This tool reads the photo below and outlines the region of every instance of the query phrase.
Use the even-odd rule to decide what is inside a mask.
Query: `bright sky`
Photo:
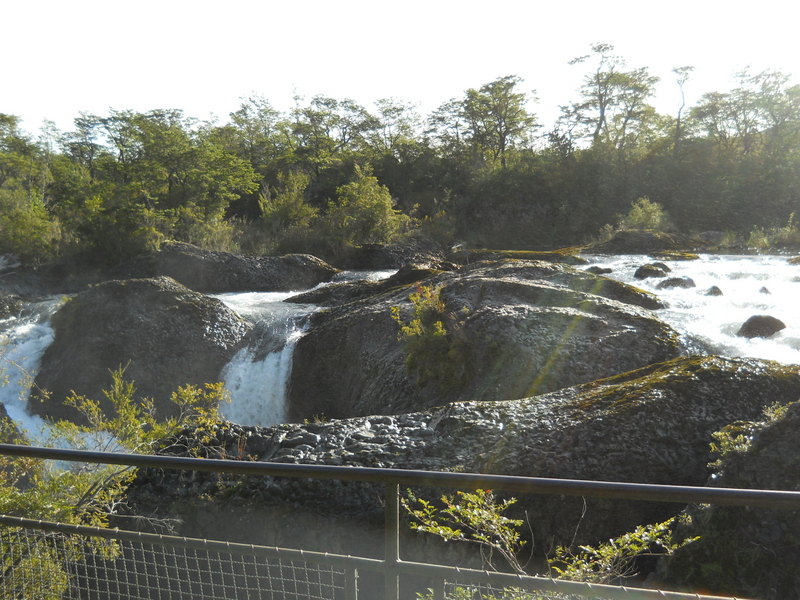
[[[568,66],[569,59],[588,53],[592,42],[612,43],[631,68],[645,66],[662,79],[655,105],[660,111],[674,114],[680,99],[671,68],[690,64],[697,68],[686,88],[690,105],[704,92],[729,90],[734,73],[749,65],[755,73],[771,67],[792,75],[792,82],[800,82],[800,54],[796,45],[800,3],[783,0],[670,0],[480,0],[136,0],[9,0],[2,8],[0,111],[22,117],[24,129],[34,133],[45,118],[68,130],[81,111],[106,114],[109,108],[144,111],[156,108],[182,108],[187,115],[205,120],[215,114],[223,123],[244,97],[260,93],[281,111],[290,108],[295,93],[309,97],[319,93],[338,98],[349,97],[369,107],[377,98],[394,97],[418,104],[423,115],[464,91],[509,74],[520,75],[541,100],[532,108],[548,127],[562,104],[574,101],[587,65]]]

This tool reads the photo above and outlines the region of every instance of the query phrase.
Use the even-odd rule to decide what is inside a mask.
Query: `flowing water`
[[[703,255],[696,261],[662,261],[672,269],[668,277],[690,277],[696,284],[695,288],[655,289],[661,279],[655,278],[636,280],[633,275],[638,266],[652,261],[644,256],[636,255],[622,256],[589,256],[591,263],[614,270],[608,276],[652,292],[670,305],[666,309],[655,311],[656,315],[679,331],[689,345],[695,350],[722,355],[775,360],[787,364],[800,364],[800,266],[789,264],[784,256],[757,255],[753,256]],[[769,315],[780,319],[787,327],[767,339],[738,337],[736,333],[744,322],[753,315]],[[722,296],[709,296],[704,293],[713,286],[717,286],[722,292]]]
[[[668,303],[669,307],[655,312],[657,316],[677,329],[690,346],[699,352],[770,359],[789,364],[800,364],[800,311],[796,303],[800,292],[800,266],[789,265],[783,256],[729,256],[705,255],[696,261],[664,261],[672,270],[669,276],[693,278],[696,288],[656,290],[659,279],[635,280],[633,274],[637,267],[649,261],[646,256],[625,256],[589,256],[591,263],[613,269],[609,276],[651,291]],[[283,422],[287,419],[286,394],[294,347],[305,332],[310,315],[319,308],[313,305],[288,303],[282,301],[295,293],[250,292],[225,294],[216,296],[254,325],[254,343],[237,354],[220,374],[232,396],[232,402],[221,409],[226,418],[241,424],[268,425]],[[42,355],[55,336],[48,320],[62,302],[60,297],[27,305],[23,315],[0,321],[0,376],[6,385],[0,385],[0,401],[17,424],[36,437],[42,428],[42,420],[27,413],[28,389],[37,372]],[[737,337],[736,333],[745,320],[755,314],[771,315],[785,322],[786,328],[767,339]],[[359,273],[343,273],[333,281],[365,279],[376,280],[390,276],[394,271]],[[720,287],[723,296],[706,296],[705,291],[712,286]]]

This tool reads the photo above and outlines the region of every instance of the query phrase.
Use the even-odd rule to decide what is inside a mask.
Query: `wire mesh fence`
[[[317,562],[262,556],[218,549],[219,543],[196,540],[181,546],[145,540],[91,538],[86,536],[16,527],[3,527],[0,533],[0,550],[2,554],[2,573],[0,577],[0,598],[34,600],[148,600],[159,599],[182,600],[337,600],[346,598],[347,577],[345,568]]]

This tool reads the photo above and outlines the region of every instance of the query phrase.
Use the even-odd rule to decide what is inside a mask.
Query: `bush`
[[[669,227],[669,218],[659,203],[650,201],[648,197],[641,197],[633,202],[628,213],[620,219],[620,228],[625,229],[640,229],[658,231],[666,231]]]

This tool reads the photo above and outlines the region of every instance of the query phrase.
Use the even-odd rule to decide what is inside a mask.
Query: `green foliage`
[[[394,208],[394,202],[388,189],[379,183],[378,179],[371,174],[370,170],[355,166],[355,180],[338,188],[336,202],[329,204],[325,217],[325,223],[337,237],[339,242],[353,246],[387,243],[394,239],[409,223],[409,218]]]
[[[518,529],[524,521],[506,517],[503,513],[516,502],[515,498],[498,500],[491,491],[478,489],[474,492],[457,492],[453,495],[443,495],[437,505],[419,497],[409,491],[402,503],[409,517],[411,530],[433,534],[447,541],[462,541],[480,545],[485,566],[494,569],[492,558],[495,553],[499,554],[515,572],[522,575],[527,574],[518,557],[526,543],[521,537]],[[577,553],[560,545],[548,559],[549,575],[556,579],[608,584],[616,584],[637,574],[636,562],[643,557],[669,555],[697,538],[677,540],[674,532],[675,518],[661,523],[639,526],[635,530],[596,546],[581,545]],[[485,593],[475,588],[458,586],[447,596],[447,600],[486,600],[498,598],[496,594]],[[507,587],[499,597],[505,600],[537,600],[540,595]],[[431,600],[433,596],[431,590],[426,594],[418,594],[419,600]]]
[[[576,553],[563,546],[557,547],[548,562],[552,575],[558,579],[599,583],[616,583],[636,575],[636,561],[642,557],[668,555],[693,540],[689,539],[676,541],[673,532],[675,518],[659,523],[638,526],[635,530],[596,546],[582,545]]]
[[[17,255],[26,263],[37,263],[45,261],[56,255],[61,235],[60,223],[49,214],[42,201],[31,197],[22,189],[10,190],[0,188],[0,253],[12,253]]]
[[[663,231],[669,227],[669,219],[662,207],[659,203],[650,201],[648,197],[641,197],[632,203],[629,212],[620,219],[620,227],[624,229],[640,229],[658,231]]]
[[[201,439],[203,430],[210,432],[219,418],[217,406],[228,397],[221,383],[207,384],[202,388],[190,385],[179,387],[170,398],[180,409],[177,417],[162,421],[156,419],[152,400],[135,400],[136,385],[124,379],[124,368],[111,372],[112,383],[103,393],[113,406],[113,416],[104,414],[97,401],[76,394],[66,401],[81,412],[88,422],[84,427],[68,421],[52,422],[44,445],[53,446],[67,444],[72,447],[107,451],[120,449],[138,453],[149,453],[166,437],[188,426],[198,426]],[[106,527],[111,514],[118,509],[126,487],[135,474],[131,468],[111,465],[83,465],[74,463],[68,468],[43,460],[0,456],[0,513],[61,522]],[[8,579],[26,585],[41,584],[27,575],[33,572],[46,583],[44,595],[33,595],[29,589],[19,589],[20,597],[42,600],[59,598],[66,585],[68,575],[61,566],[64,555],[77,561],[86,552],[100,553],[105,557],[114,557],[118,550],[112,541],[82,542],[44,537],[27,546],[15,542],[14,530],[7,530],[0,537],[4,573],[15,572]],[[0,440],[4,443],[27,444],[24,437],[8,419],[0,423]]]
[[[459,379],[466,367],[465,363],[466,357],[465,345],[459,336],[458,324],[451,320],[453,331],[448,332],[443,321],[447,318],[444,304],[440,296],[440,290],[430,286],[420,285],[408,296],[412,306],[411,318],[407,322],[403,319],[401,307],[392,307],[392,317],[400,327],[398,338],[404,344],[406,368],[411,373],[415,374],[420,385],[432,382],[438,386],[440,392],[445,393],[453,390],[458,384]]]
[[[411,520],[410,526],[414,531],[431,533],[440,537],[446,541],[461,541],[480,545],[485,565],[495,570],[493,555],[498,553],[514,571],[521,574],[525,573],[523,566],[517,557],[526,543],[522,539],[517,529],[524,521],[508,518],[502,514],[515,503],[515,499],[498,500],[490,490],[479,489],[474,492],[457,491],[455,495],[443,495],[440,499],[441,506],[437,506],[408,492],[407,498],[401,500]]]

